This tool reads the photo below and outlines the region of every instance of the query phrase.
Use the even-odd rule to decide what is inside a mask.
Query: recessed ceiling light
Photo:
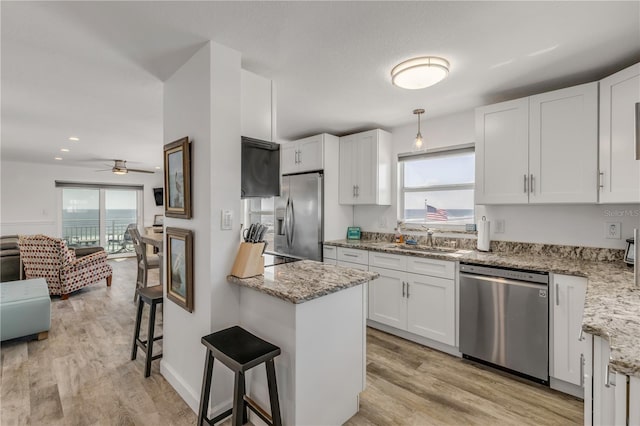
[[[79,141],[79,138],[77,137],[69,137],[68,139],[71,141]]]
[[[61,157],[54,157],[54,160],[57,160],[60,161],[64,159]]]
[[[426,56],[414,58],[402,62],[393,68],[391,72],[392,84],[405,89],[420,89],[432,86],[447,77],[449,70],[449,62],[443,58]]]
[[[70,150],[66,148],[61,148],[60,151],[63,152],[69,152]]]

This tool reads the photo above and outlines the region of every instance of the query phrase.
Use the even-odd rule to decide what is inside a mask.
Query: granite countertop
[[[326,264],[310,260],[305,260],[265,268],[264,275],[241,279],[230,275],[226,279],[232,283],[251,288],[281,299],[297,304],[318,298],[351,287],[367,282],[378,277],[377,273],[349,268]]]
[[[624,374],[640,377],[640,289],[633,287],[633,270],[620,261],[614,262],[591,260],[580,260],[559,256],[550,256],[539,253],[510,254],[504,253],[480,252],[473,250],[460,250],[450,253],[419,252],[396,248],[390,242],[368,241],[364,240],[356,241],[337,240],[324,243],[327,245],[430,258],[538,271],[545,271],[562,274],[586,277],[588,281],[582,328],[585,332],[607,338],[611,348],[610,365],[612,370]]]

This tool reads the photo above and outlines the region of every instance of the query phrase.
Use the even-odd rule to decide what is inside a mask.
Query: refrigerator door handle
[[[289,246],[293,245],[294,234],[295,228],[295,216],[294,209],[293,200],[291,200],[290,206],[290,219],[289,223],[291,228],[289,234],[290,235],[290,239]]]
[[[290,222],[289,214],[290,198],[287,198],[287,201],[284,214],[284,233],[286,242],[288,248],[290,245],[289,238],[289,220]]]

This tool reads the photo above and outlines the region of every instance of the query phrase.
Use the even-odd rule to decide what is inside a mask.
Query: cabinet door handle
[[[299,161],[298,160],[299,151],[297,150],[295,150],[295,162],[297,165]]]
[[[609,363],[607,363],[605,371],[605,387],[609,388],[611,386],[615,386],[615,383],[611,382],[610,377],[610,367]]]
[[[530,176],[530,192],[533,194],[535,192],[534,185],[534,176],[532,173]]]
[[[523,175],[524,187],[524,193],[528,193],[528,182],[527,175],[525,174]]]
[[[359,185],[356,185],[356,197],[359,197]]]
[[[580,386],[583,387],[584,387],[584,377],[585,359],[584,354],[581,353],[580,358]]]
[[[604,188],[604,172],[599,172],[599,188],[605,189]]]
[[[405,295],[405,284],[406,284],[403,280],[402,285],[402,296],[404,299]]]
[[[578,341],[583,341],[584,339],[584,335],[583,330],[581,327],[578,339]]]
[[[352,197],[355,198],[355,185],[353,185],[352,190]]]
[[[560,305],[559,296],[559,286],[557,282],[555,285],[555,296],[556,306],[558,306]]]
[[[408,281],[406,285],[407,286],[406,289],[406,297],[408,298],[410,297],[410,293],[409,291],[410,285]]]

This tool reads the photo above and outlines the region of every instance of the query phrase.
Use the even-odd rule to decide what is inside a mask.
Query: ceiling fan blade
[[[95,172],[101,172],[108,171],[112,171],[112,168],[108,168],[110,169],[103,169],[95,170]]]
[[[130,172],[144,173],[148,173],[152,174],[156,172],[154,171],[138,169],[127,168],[127,171]]]

